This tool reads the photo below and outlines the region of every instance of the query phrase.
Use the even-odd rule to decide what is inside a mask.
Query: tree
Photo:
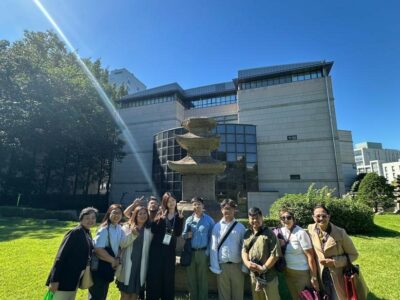
[[[58,193],[65,194],[88,193],[90,185],[104,183],[110,175],[112,162],[123,157],[122,147],[124,143],[119,137],[119,131],[89,79],[79,66],[74,55],[67,50],[63,42],[51,31],[45,32],[26,32],[22,39],[13,43],[6,41],[0,41],[0,197],[9,198],[21,192],[25,195]],[[102,67],[100,60],[83,59],[108,96],[113,100],[127,92],[108,83],[108,71]]]
[[[373,211],[378,213],[378,206],[385,208],[393,206],[393,202],[394,198],[393,193],[393,187],[387,183],[386,178],[375,173],[368,173],[361,182],[359,188],[358,193],[356,199],[361,202],[366,204],[375,210]]]
[[[361,182],[366,175],[366,173],[362,173],[358,174],[354,180],[353,184],[351,186],[350,192],[353,194],[358,192],[359,187]]]

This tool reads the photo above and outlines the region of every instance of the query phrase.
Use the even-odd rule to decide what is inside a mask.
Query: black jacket
[[[80,225],[79,225],[68,232],[64,237],[57,254],[54,263],[47,280],[46,285],[48,285],[52,282],[59,282],[59,291],[75,291],[78,286],[81,273],[86,267],[91,255],[93,247],[90,232]]]

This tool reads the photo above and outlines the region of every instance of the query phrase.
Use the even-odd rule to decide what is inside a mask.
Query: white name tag
[[[163,244],[166,245],[170,245],[171,240],[172,236],[171,234],[167,233],[164,235]]]

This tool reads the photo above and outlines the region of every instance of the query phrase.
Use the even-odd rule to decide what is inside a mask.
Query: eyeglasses
[[[318,219],[319,218],[325,219],[329,216],[326,214],[317,214],[319,215],[314,215],[314,217]]]
[[[280,220],[285,221],[289,221],[293,219],[293,217],[289,215],[287,216],[282,216],[280,219]]]

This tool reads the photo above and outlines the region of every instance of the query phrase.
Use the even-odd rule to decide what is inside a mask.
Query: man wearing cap
[[[250,271],[253,300],[280,300],[278,285],[277,271],[275,270],[274,265],[281,255],[281,248],[277,239],[273,232],[268,227],[264,225],[262,213],[260,209],[256,207],[253,207],[248,210],[249,224],[250,229],[246,231],[243,244],[242,255],[243,262]]]
[[[187,272],[190,297],[191,300],[208,300],[208,259],[211,234],[214,223],[213,219],[208,215],[203,212],[204,206],[202,197],[195,197],[191,200],[193,207],[193,214],[186,220],[183,234],[182,235],[184,239],[191,239],[192,253],[192,258],[191,263],[187,268]]]
[[[241,252],[245,231],[245,227],[240,223],[235,220],[234,216],[237,205],[232,199],[224,199],[220,205],[222,214],[222,218],[214,227],[212,233],[210,255],[210,270],[217,275],[218,296],[220,300],[242,300],[244,291],[244,275],[242,272],[242,263]]]

